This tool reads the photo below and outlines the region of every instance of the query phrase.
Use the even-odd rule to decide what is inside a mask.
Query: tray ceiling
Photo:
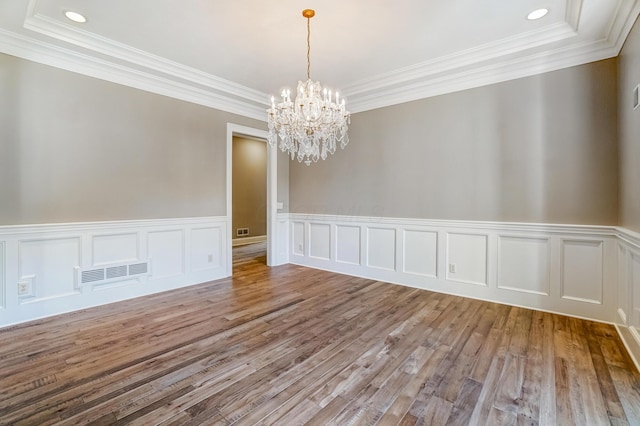
[[[311,74],[313,79],[342,92],[352,112],[358,112],[617,56],[627,35],[640,12],[640,0],[402,0],[391,2],[384,0],[353,1],[323,0],[266,2],[262,0],[216,2],[201,0],[178,2],[174,0],[23,0],[0,2],[0,51],[5,53],[165,95],[264,120],[269,96],[306,78],[306,21],[301,15],[302,8],[315,8],[316,15],[311,22]],[[85,24],[70,22],[63,14],[68,10],[80,12],[88,18]],[[527,13],[542,7],[550,9],[548,15],[537,21],[526,20]]]

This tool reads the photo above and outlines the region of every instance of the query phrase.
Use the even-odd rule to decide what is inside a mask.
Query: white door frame
[[[233,136],[245,136],[256,137],[264,140],[267,145],[267,265],[271,266],[275,263],[276,253],[277,180],[277,156],[276,147],[271,147],[267,142],[268,132],[264,130],[243,126],[231,123],[227,123],[226,166],[226,206],[227,228],[227,276],[231,276],[233,267],[232,254],[232,242],[233,238],[232,229],[232,150]]]

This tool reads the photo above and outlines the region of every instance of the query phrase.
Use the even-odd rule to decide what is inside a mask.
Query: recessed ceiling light
[[[545,8],[541,8],[533,11],[528,14],[527,17],[528,20],[536,20],[541,18],[545,16],[549,11],[549,10]]]
[[[72,21],[79,23],[84,23],[87,21],[86,17],[81,14],[77,12],[71,11],[67,11],[64,13],[66,17]]]

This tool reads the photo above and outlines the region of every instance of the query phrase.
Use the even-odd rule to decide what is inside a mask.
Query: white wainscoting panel
[[[223,248],[222,231],[221,227],[209,227],[207,228],[197,228],[191,230],[190,247],[190,262],[191,270],[195,272],[210,269],[220,268],[221,254]]]
[[[404,235],[403,258],[403,272],[430,277],[437,278],[438,244],[438,232],[410,229],[404,229]]]
[[[227,217],[196,218],[34,225],[0,226],[0,303],[4,308],[0,317],[0,327],[76,310],[218,279],[225,277],[229,260],[225,257]]]
[[[627,321],[629,310],[629,304],[631,293],[629,283],[629,272],[628,274],[629,264],[628,257],[630,255],[625,245],[619,243],[618,248],[617,265],[618,263],[618,303],[617,316],[618,314],[617,323],[623,325],[628,325]]]
[[[293,222],[293,230],[292,235],[293,239],[291,252],[296,255],[305,255],[305,222]]]
[[[148,256],[151,260],[151,274],[150,279],[154,280],[181,275],[185,272],[184,263],[184,248],[185,244],[184,239],[184,231],[180,229],[176,230],[155,231],[148,234],[148,239],[147,248]]]
[[[381,228],[369,227],[367,230],[367,266],[374,268],[391,271],[395,271],[396,267],[396,230],[392,228]]]
[[[498,288],[503,289],[546,296],[550,295],[550,261],[549,238],[541,238],[499,235],[498,240]]]
[[[309,256],[314,258],[326,260],[330,260],[331,256],[331,225],[324,223],[309,223]]]
[[[138,241],[139,243],[139,236],[135,233],[128,233],[124,234],[117,234],[93,235],[92,240],[93,245],[92,252],[93,260],[92,265],[97,266],[121,263],[133,262],[140,257]]]
[[[29,303],[38,302],[49,299],[65,297],[79,294],[79,290],[77,278],[77,272],[81,264],[81,242],[80,237],[72,238],[26,240],[19,240],[19,272],[18,295],[22,303]]]
[[[354,265],[361,265],[361,229],[359,226],[341,225],[336,225],[336,262]]]
[[[278,214],[277,216],[276,235],[270,238],[276,238],[276,259],[272,266],[282,265],[289,262],[289,227],[288,214]]]
[[[138,286],[141,282],[141,278],[134,278],[132,279],[122,279],[110,280],[98,283],[93,283],[89,284],[92,292],[110,291],[114,291],[118,288],[127,288],[131,286]]]
[[[464,283],[488,286],[487,266],[488,258],[488,235],[481,235],[464,233],[449,233],[447,237],[447,279],[453,281]]]
[[[322,215],[290,213],[289,217],[291,263],[435,291],[520,306],[613,323],[617,316],[617,228],[602,226],[560,225],[433,220]],[[320,248],[313,248],[315,256],[303,250],[311,233],[311,239],[325,238]],[[330,257],[326,256],[326,242],[329,237],[331,242]]]
[[[4,310],[6,305],[6,296],[5,275],[6,277],[5,270],[6,261],[5,258],[5,245],[4,241],[0,241],[0,311]]]
[[[633,290],[631,297],[631,309],[632,315],[629,324],[637,330],[640,330],[640,254],[636,253],[632,253],[630,258],[631,262],[631,275],[630,284]]]
[[[599,240],[569,239],[562,239],[562,272],[561,295],[564,299],[576,300],[577,301],[601,304],[603,301],[603,274],[604,264],[603,241]]]
[[[618,228],[619,234],[617,280],[618,287],[617,312],[616,321],[618,330],[629,352],[640,371],[640,234],[624,228]]]

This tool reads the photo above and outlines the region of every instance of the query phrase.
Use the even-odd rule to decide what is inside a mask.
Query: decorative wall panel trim
[[[209,281],[225,277],[229,260],[226,256],[227,217],[193,218],[35,225],[0,226],[0,277],[0,303],[4,308],[0,321],[0,327],[67,312]]]
[[[598,304],[602,304],[603,296],[604,279],[603,275],[604,265],[603,240],[598,240],[561,238],[561,284],[560,289],[562,298],[582,302]]]
[[[326,260],[330,260],[331,256],[331,228],[329,224],[321,223],[309,223],[309,256],[314,258]]]
[[[336,262],[354,265],[361,265],[361,229],[359,226],[343,225],[336,225]]]
[[[0,311],[5,309],[6,292],[5,279],[6,274],[5,273],[6,268],[5,251],[5,242],[0,240]]]
[[[291,230],[291,263],[419,288],[612,323],[618,318],[617,272],[618,228],[605,226],[570,225],[457,221],[300,214],[288,214]],[[332,242],[335,248],[328,259],[313,258],[302,249],[311,222],[315,225],[326,224],[325,233],[336,237]],[[588,280],[586,286],[579,282],[583,277],[578,267],[582,262],[591,262],[589,269],[599,270],[596,278]],[[362,263],[344,261],[344,253],[353,252],[359,246],[366,257]],[[362,229],[349,238],[344,238],[345,229]],[[360,237],[360,241],[353,241],[354,236]]]
[[[543,237],[513,235],[498,235],[498,267],[497,288],[502,289],[533,294],[550,297],[551,278],[550,273],[550,260],[549,237]]]
[[[488,234],[451,232],[447,234],[447,248],[446,257],[447,261],[446,278],[447,280],[465,284],[470,284],[484,286],[488,286]]]
[[[92,266],[101,266],[116,263],[122,263],[134,261],[139,258],[140,249],[139,246],[139,236],[135,233],[112,234],[107,233],[103,234],[97,234],[92,237]]]
[[[619,239],[617,255],[617,286],[618,292],[616,318],[616,326],[623,341],[636,366],[640,371],[640,234],[624,228],[617,228]]]
[[[44,238],[24,238],[18,239],[18,269],[19,281],[17,289],[21,304],[50,301],[56,299],[63,299],[80,294],[77,278],[77,269],[82,262],[82,243],[80,235],[74,236],[63,236],[59,238],[52,237]],[[26,284],[27,290],[23,291]]]
[[[221,231],[219,227],[199,227],[191,229],[190,234],[190,265],[191,271],[198,271],[216,269],[221,267],[221,254],[224,249],[223,240],[221,237]]]
[[[380,269],[388,271],[396,271],[396,231],[394,228],[382,227],[367,227],[367,266],[371,268]]]
[[[154,280],[179,276],[185,273],[185,233],[183,229],[168,229],[164,230],[151,231],[147,233],[147,252],[153,266],[152,273],[149,279]]]
[[[618,316],[617,320],[618,324],[627,326],[627,318],[628,302],[630,299],[629,275],[628,251],[623,242],[618,245],[617,263],[618,267],[617,273],[618,289],[618,305],[617,312]]]
[[[433,231],[427,231],[415,229],[404,229],[402,259],[402,272],[434,278],[438,278],[438,233]]]
[[[304,255],[308,252],[305,247],[305,243],[306,239],[305,234],[305,222],[301,222],[293,221],[292,224],[292,233],[291,231],[292,238],[292,242],[291,253],[294,255]]]

